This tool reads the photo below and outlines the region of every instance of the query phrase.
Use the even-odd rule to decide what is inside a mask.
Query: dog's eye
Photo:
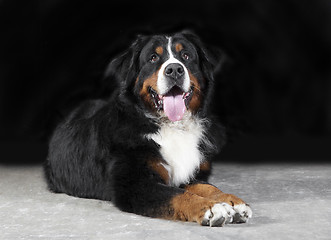
[[[189,57],[188,53],[184,52],[182,54],[182,58],[185,60],[189,60],[190,56]]]
[[[158,55],[154,53],[155,54],[152,54],[150,58],[150,62],[154,63],[158,61],[159,60],[159,56]]]

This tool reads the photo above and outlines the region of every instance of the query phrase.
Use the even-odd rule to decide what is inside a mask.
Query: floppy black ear
[[[205,82],[206,92],[201,113],[202,115],[207,113],[208,106],[212,98],[213,93],[214,89],[214,77],[215,73],[221,69],[222,65],[225,61],[226,57],[225,53],[222,50],[215,47],[205,46],[202,42],[198,36],[191,31],[182,31],[183,36],[195,45],[199,58],[199,63],[203,74],[206,81]]]
[[[122,92],[127,90],[134,81],[137,74],[139,61],[138,60],[141,49],[142,43],[146,37],[139,35],[136,41],[133,42],[129,49],[111,61],[108,65],[105,71],[104,76],[104,80],[109,87],[113,89],[120,88]]]
[[[214,46],[205,46],[200,39],[195,33],[190,30],[186,30],[182,31],[183,36],[186,38],[195,45],[196,49],[197,49],[201,64],[204,69],[204,73],[209,74],[208,78],[213,79],[213,75],[218,71],[220,70],[227,57],[226,56],[225,52],[218,48]]]
[[[107,67],[104,75],[107,79],[109,77],[113,77],[117,80],[125,79],[128,72],[129,71],[125,71],[125,69],[127,70],[130,66],[132,63],[132,52],[130,48],[129,50],[128,50],[117,57],[110,62]]]

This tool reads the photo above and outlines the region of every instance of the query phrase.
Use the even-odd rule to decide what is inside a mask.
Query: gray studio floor
[[[215,164],[211,182],[226,192],[237,194],[251,204],[253,211],[253,218],[248,224],[228,225],[222,228],[215,228],[203,227],[193,223],[168,221],[143,217],[121,212],[110,203],[96,200],[80,199],[61,194],[54,194],[47,191],[42,172],[41,166],[0,166],[0,239],[114,239],[118,240],[129,239],[168,239],[195,240],[214,239],[331,239],[331,165],[322,164],[310,165],[285,164],[279,165],[250,165],[228,164]]]

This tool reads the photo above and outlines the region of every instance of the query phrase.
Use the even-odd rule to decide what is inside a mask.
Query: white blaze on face
[[[167,81],[168,81],[165,76],[164,73],[165,68],[170,64],[174,63],[178,63],[183,67],[184,71],[184,80],[183,85],[182,87],[185,92],[188,92],[190,87],[190,80],[187,68],[186,69],[185,65],[176,58],[175,58],[171,49],[172,41],[171,37],[167,37],[168,41],[167,49],[169,57],[161,66],[161,67],[158,73],[157,85],[159,92],[160,96],[165,94],[170,90],[168,87]]]

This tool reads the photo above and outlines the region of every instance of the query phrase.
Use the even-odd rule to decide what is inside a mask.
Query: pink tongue
[[[181,120],[182,119],[186,109],[184,100],[182,94],[172,95],[174,94],[168,94],[170,95],[165,95],[163,98],[163,105],[164,111],[167,116],[172,122]]]

